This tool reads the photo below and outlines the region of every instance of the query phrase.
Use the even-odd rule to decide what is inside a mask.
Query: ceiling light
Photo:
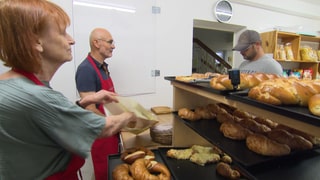
[[[132,7],[125,7],[120,5],[108,3],[99,2],[84,0],[74,0],[73,3],[74,5],[90,7],[97,8],[107,9],[112,10],[123,11],[121,12],[135,13],[136,11],[136,9]]]

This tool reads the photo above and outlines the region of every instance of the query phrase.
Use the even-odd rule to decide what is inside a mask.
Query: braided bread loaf
[[[270,74],[258,73],[251,74],[241,73],[240,76],[240,80],[239,89],[248,89],[253,87],[259,84],[263,81],[270,79],[278,78],[279,76],[274,74]],[[233,90],[233,85],[232,85],[228,75],[221,75],[211,79],[210,84],[210,85],[213,89],[220,90]]]
[[[274,105],[293,105],[308,106],[308,102],[311,97],[316,94],[320,94],[320,80],[304,80],[293,78],[276,78],[278,79],[273,79],[265,81],[254,87],[250,89],[249,94],[248,92],[248,97],[255,99],[262,102]]]

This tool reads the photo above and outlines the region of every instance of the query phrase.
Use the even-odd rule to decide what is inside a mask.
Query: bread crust
[[[226,177],[228,179],[239,179],[241,176],[240,172],[234,169],[232,169],[230,165],[226,163],[222,162],[219,162],[216,167],[216,169],[217,173],[224,177]]]
[[[219,128],[221,132],[222,132],[225,137],[235,140],[245,140],[249,134],[252,134],[252,132],[246,128],[245,128],[238,124],[233,122],[225,122],[221,124],[220,128]]]
[[[134,179],[144,180],[148,180],[152,179],[157,180],[169,180],[171,179],[171,175],[170,172],[164,164],[155,161],[151,161],[146,159],[137,159],[130,167],[130,171]]]
[[[313,115],[320,116],[320,94],[316,94],[311,97],[310,98],[309,103],[308,101],[308,106],[309,110]]]
[[[312,149],[313,145],[312,143],[301,136],[289,133],[288,131],[281,129],[274,129],[266,134],[271,139],[276,141],[280,143],[288,145],[292,150],[301,150]]]
[[[128,164],[132,164],[135,160],[142,158],[148,159],[150,160],[154,160],[155,158],[155,157],[154,153],[150,150],[144,147],[137,147],[135,148],[131,148],[126,150],[122,153],[120,157],[122,161]]]
[[[240,83],[238,87],[238,89],[248,89],[258,85],[259,84],[263,81],[270,79],[278,78],[280,76],[273,74],[256,73],[252,74],[240,73]],[[210,86],[214,89],[219,90],[233,90],[233,85],[232,85],[228,75],[221,75],[217,77],[213,77],[210,82]]]
[[[249,149],[258,154],[268,156],[281,156],[290,154],[291,150],[289,146],[285,144],[282,144],[270,139],[263,135],[257,134],[250,134],[246,139],[246,144]]]

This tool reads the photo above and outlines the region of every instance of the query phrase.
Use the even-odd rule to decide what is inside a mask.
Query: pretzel
[[[131,165],[130,170],[131,174],[134,179],[145,180],[151,180],[149,179],[156,180],[169,180],[171,179],[171,175],[169,171],[165,165],[161,163],[155,161],[151,161],[147,159],[138,159]]]

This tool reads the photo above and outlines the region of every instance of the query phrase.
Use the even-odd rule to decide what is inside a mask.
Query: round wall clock
[[[232,7],[230,2],[226,0],[219,0],[216,4],[214,9],[214,13],[216,17],[219,22],[227,22],[231,19],[232,15]]]

